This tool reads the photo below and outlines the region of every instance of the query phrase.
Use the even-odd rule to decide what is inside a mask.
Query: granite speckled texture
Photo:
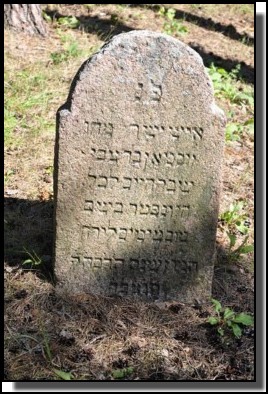
[[[215,254],[215,244],[220,188],[220,172],[223,155],[225,115],[214,103],[212,84],[205,70],[201,57],[193,50],[179,41],[163,34],[146,31],[133,31],[115,37],[81,67],[73,82],[67,102],[58,112],[55,157],[55,271],[58,281],[58,287],[71,292],[89,292],[111,296],[116,295],[152,301],[173,299],[189,303],[196,299],[205,300],[210,296]]]

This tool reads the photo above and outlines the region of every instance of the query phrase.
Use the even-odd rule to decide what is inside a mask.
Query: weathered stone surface
[[[55,268],[59,286],[74,291],[85,291],[108,295],[117,295],[152,300],[176,299],[185,302],[191,302],[195,299],[205,299],[210,295],[214,260],[221,166],[225,119],[223,113],[214,104],[212,85],[199,55],[190,48],[177,40],[162,34],[145,31],[135,31],[117,36],[81,67],[73,83],[67,104],[59,110],[55,159]]]

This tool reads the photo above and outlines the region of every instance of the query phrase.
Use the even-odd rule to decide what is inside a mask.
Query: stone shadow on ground
[[[128,351],[128,343],[135,343],[137,329],[143,328],[139,335],[150,343],[151,335],[162,337],[161,329],[165,329],[165,337],[169,342],[173,338],[178,341],[178,351],[183,347],[194,348],[194,363],[202,360],[212,351],[231,359],[239,351],[238,366],[240,361],[244,363],[238,370],[243,378],[245,373],[242,367],[250,368],[248,359],[251,355],[243,356],[243,349],[252,347],[253,338],[243,338],[243,342],[234,341],[223,348],[211,326],[204,322],[211,312],[210,301],[206,304],[193,303],[189,305],[178,302],[165,305],[164,309],[152,303],[135,302],[122,296],[108,297],[92,295],[88,287],[87,293],[59,292],[50,289],[41,291],[37,287],[34,294],[34,310],[37,316],[43,317],[45,331],[49,339],[51,348],[60,352],[59,363],[69,370],[75,361],[83,369],[83,361],[88,370],[88,359],[82,358],[86,353],[80,344],[81,334],[77,327],[84,327],[80,331],[89,330],[86,339],[90,343],[100,340],[110,338],[117,341],[122,340],[122,351]],[[40,254],[45,253],[52,255],[53,239],[53,206],[52,202],[44,202],[10,198],[5,199],[6,216],[5,241],[6,263],[12,265],[15,261],[20,264],[25,257],[18,249],[24,246]],[[226,265],[221,267],[218,263],[225,263],[228,256],[224,249],[220,247],[218,255],[220,259],[214,269],[214,278],[212,284],[212,296],[220,301],[224,307],[228,306],[236,312],[254,312],[254,297],[252,289],[246,286],[246,277],[239,269],[228,270]],[[211,373],[206,367],[194,371],[190,366],[186,369],[177,368],[173,369],[168,368],[165,357],[159,356],[144,363],[142,348],[137,349],[142,352],[128,358],[130,365],[146,365],[146,371],[142,370],[142,378],[157,380],[171,380],[190,379],[201,380],[212,375],[216,376],[215,369],[222,362],[222,356],[215,358]],[[29,334],[35,337],[32,330],[36,323],[35,319],[24,322],[22,326],[16,326],[16,333],[25,337]],[[21,322],[21,313],[29,312],[29,304],[25,304],[24,310],[18,307],[13,310],[12,322]],[[53,267],[51,263],[43,270],[33,271],[35,275],[43,274],[41,279],[53,277]],[[20,284],[23,290],[12,295],[17,303],[18,295],[27,294],[27,281],[22,277]],[[97,365],[95,370],[110,375],[110,366]],[[119,352],[113,356],[114,362],[121,363],[126,354]],[[73,342],[68,343],[61,335],[63,327]],[[34,367],[39,367],[37,354],[33,354],[31,361]],[[5,363],[7,380],[9,379],[10,364]],[[26,367],[24,380],[31,380],[31,376]],[[221,379],[227,380],[230,375],[226,372],[221,375]],[[140,252],[146,257],[146,245]],[[70,365],[70,353],[75,357]],[[185,356],[183,351],[181,354],[183,361]],[[49,316],[47,324],[45,316]],[[93,373],[92,380],[97,375]],[[155,369],[157,359],[157,372]],[[249,335],[255,332],[251,330]],[[48,364],[48,370],[52,365]],[[243,348],[239,347],[242,342]],[[187,354],[185,360],[187,365]],[[112,358],[108,360],[112,363]]]
[[[247,83],[254,84],[254,68],[248,65],[244,62],[238,62],[234,60],[230,59],[226,59],[211,52],[207,52],[206,49],[197,43],[192,42],[188,45],[197,52],[202,58],[205,66],[209,67],[213,64],[218,67],[222,67],[229,72],[235,68],[240,64],[240,68],[237,74],[237,78],[242,80]]]
[[[214,273],[212,285],[212,296],[214,299],[221,300],[223,305],[235,305],[234,310],[238,312],[244,311],[254,313],[255,305],[254,286],[251,282],[253,276],[248,269],[248,261],[241,254],[237,263],[237,264],[230,259],[229,251],[221,245],[217,244],[216,248],[217,252],[217,261],[214,267]]]
[[[250,46],[254,46],[254,38],[250,37],[246,33],[242,34],[238,33],[235,27],[231,24],[227,25],[214,21],[210,18],[206,18],[184,11],[176,10],[175,17],[177,19],[181,19],[185,21],[190,22],[211,31],[216,31],[234,40],[241,41],[245,44]],[[239,63],[241,67],[237,74],[237,78],[252,84],[254,83],[254,68],[248,65],[244,62],[238,62],[228,58],[224,58],[215,54],[212,52],[207,52],[206,49],[195,42],[191,42],[187,44],[198,53],[202,58],[205,66],[209,68],[212,63],[216,66],[224,68],[228,72],[235,68]],[[158,11],[163,5],[135,4],[131,4],[130,7],[145,7]],[[169,7],[163,7],[167,10]]]
[[[215,22],[212,18],[207,18],[185,11],[177,10],[176,8],[175,17],[177,19],[181,19],[188,22],[192,23],[208,30],[215,31],[221,33],[229,38],[234,40],[241,41],[245,44],[249,46],[254,46],[254,38],[245,33],[242,34],[237,31],[235,27],[231,24],[226,25],[219,22]],[[149,8],[155,11],[160,11],[158,10],[163,6],[167,11],[169,7],[164,7],[165,5],[159,4],[152,4],[154,5],[146,4],[131,4],[130,7],[140,7]]]
[[[41,258],[44,263],[36,272],[42,274],[42,278],[49,280],[54,279],[54,273],[52,261],[53,249],[53,201],[41,201],[13,198],[5,198],[4,202],[5,212],[4,235],[4,255],[5,263],[11,266],[20,265],[29,257],[26,252],[34,252]],[[254,309],[254,296],[247,280],[248,276],[234,265],[228,264],[228,253],[223,247],[218,245],[217,248],[217,263],[214,268],[214,273],[212,285],[212,296],[218,299],[228,300],[235,303],[241,298],[239,302],[243,310],[253,311]],[[145,259],[151,257],[145,245],[139,252]],[[243,267],[243,259],[242,255],[238,263]]]
[[[36,254],[44,263],[40,268],[43,274],[51,279],[52,267],[52,255],[53,233],[53,201],[43,201],[14,198],[5,198],[4,200],[4,258],[6,263],[11,266],[21,264],[26,260],[30,258],[27,252]]]
[[[91,16],[83,15],[75,16],[79,22],[79,26],[77,28],[81,29],[87,33],[91,33],[95,34],[102,39],[106,39],[107,37],[111,38],[116,35],[133,30],[133,28],[126,26],[124,23],[120,22],[115,14],[111,14],[109,19],[103,19],[96,16]],[[66,18],[69,16],[60,13],[57,9],[53,10],[47,8],[43,11],[54,20],[54,19],[58,20],[60,18]]]
[[[84,29],[85,32],[95,34],[106,41],[116,35],[134,30],[134,28],[130,27],[119,21],[112,13],[109,20],[102,19],[97,16],[92,17],[84,15],[76,16],[80,23],[79,28]],[[207,52],[206,49],[201,46],[196,42],[188,43],[191,48],[195,50],[202,58],[205,66],[208,67],[213,63],[215,66],[224,68],[228,72],[235,68],[239,64],[241,67],[237,74],[237,78],[252,84],[254,83],[254,68],[244,62],[239,62],[228,58],[224,58],[215,54],[212,52]],[[56,10],[45,9],[46,14],[53,19],[57,19],[68,16],[60,13]],[[185,13],[177,10],[176,13],[176,18],[180,18],[183,16],[177,16]],[[133,4],[132,7],[139,6],[149,6],[151,5]],[[201,20],[208,20],[194,15],[194,18],[198,18]],[[224,34],[224,29],[219,31]],[[157,5],[156,11],[161,5]],[[192,22],[188,17],[187,21]],[[225,26],[220,24],[218,25]],[[254,43],[254,39],[252,39]]]

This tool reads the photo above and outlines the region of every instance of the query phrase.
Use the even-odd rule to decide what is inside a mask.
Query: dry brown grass
[[[69,372],[78,380],[113,380],[114,371],[131,368],[131,374],[126,374],[125,379],[180,380],[190,380],[215,379],[219,376],[235,380],[242,374],[249,379],[253,379],[253,340],[250,335],[237,342],[231,335],[222,343],[217,334],[206,322],[213,311],[210,305],[186,305],[175,302],[158,304],[149,304],[122,299],[116,299],[85,294],[72,295],[55,293],[52,285],[37,277],[36,273],[23,271],[20,267],[5,267],[6,290],[5,295],[6,310],[5,315],[5,352],[6,370],[10,380],[52,380],[57,378],[53,369]],[[240,282],[237,275],[232,274],[233,282],[230,284],[230,274],[226,276],[230,287],[224,296],[222,291],[215,280],[215,285],[225,304],[235,309],[239,305],[238,309],[253,312],[252,295],[241,293],[241,299],[237,299],[238,289],[247,277],[240,274]],[[238,358],[234,361],[234,352]],[[238,368],[238,362],[243,363]]]

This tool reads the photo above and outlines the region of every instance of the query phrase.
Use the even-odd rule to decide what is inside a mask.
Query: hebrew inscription
[[[88,175],[92,187],[107,189],[113,189],[114,187],[120,190],[133,190],[138,188],[136,187],[142,188],[146,187],[146,190],[153,192],[159,192],[175,194],[176,193],[189,193],[194,185],[193,181],[180,180],[176,179],[171,179],[148,177],[117,176],[94,175],[90,172]]]
[[[149,216],[157,218],[162,217],[173,218],[171,217],[183,218],[187,218],[190,213],[190,205],[177,205],[157,204],[135,203],[127,202],[125,203],[113,201],[103,201],[85,200],[84,210],[89,212],[91,214],[100,214],[113,216],[113,215],[117,214],[121,215],[129,213],[133,215],[140,216]]]
[[[215,242],[219,200],[221,160],[224,140],[224,116],[214,103],[212,85],[198,54],[184,44],[166,35],[144,31],[133,31],[113,38],[108,44],[81,67],[72,85],[67,103],[59,109],[55,155],[55,271],[58,281],[58,288],[64,288],[72,292],[91,292],[102,295],[136,298],[148,301],[161,301],[171,299],[192,303],[196,299],[205,300],[210,296],[215,252]]]
[[[187,138],[188,140],[197,141],[197,142],[202,140],[204,131],[203,127],[197,126],[192,126],[168,125],[146,124],[140,124],[135,122],[135,123],[123,125],[119,125],[117,132],[118,133],[123,127],[126,135],[134,134],[138,141],[144,139],[156,139],[161,138],[165,133],[165,138],[167,138],[174,142],[176,141],[178,142],[180,138]],[[108,137],[111,139],[116,136],[114,133],[114,125],[112,122],[106,123],[108,122],[103,123],[99,121],[92,121],[94,122],[85,121],[86,127],[86,131],[89,136],[100,137]]]
[[[188,234],[186,231],[157,230],[147,229],[138,229],[123,227],[106,227],[84,226],[82,232],[84,240],[89,240],[97,238],[109,238],[116,237],[120,241],[131,241],[144,242],[148,241],[153,243],[168,242],[180,241],[181,242],[187,242]]]
[[[123,150],[123,151],[103,149],[91,148],[92,158],[97,162],[101,162],[107,164],[116,166],[123,165],[132,165],[144,170],[149,167],[159,168],[163,167],[172,168],[177,168],[184,165],[187,166],[193,166],[197,160],[196,154],[169,151],[165,152],[144,152],[141,150]]]

